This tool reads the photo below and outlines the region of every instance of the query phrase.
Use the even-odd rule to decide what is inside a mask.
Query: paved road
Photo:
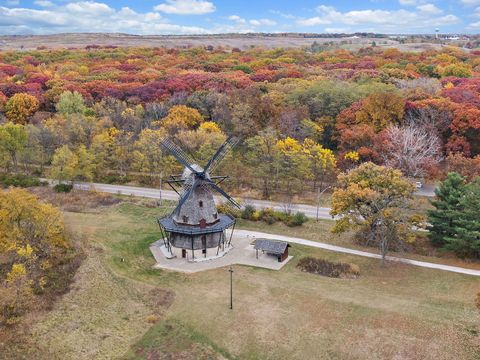
[[[103,192],[125,195],[130,195],[158,199],[160,198],[160,189],[138,187],[119,185],[115,185],[96,183],[75,183],[75,188],[83,190],[93,190]],[[243,199],[246,203],[251,204],[260,209],[268,207],[281,211],[285,209],[284,205],[280,203],[268,201],[260,200]],[[317,210],[315,206],[300,204],[295,204],[292,209],[294,211],[300,211],[310,218],[316,218]],[[162,190],[161,193],[162,199],[167,200],[178,200],[178,196],[174,191],[168,190]],[[332,217],[329,213],[331,208],[320,207],[318,213],[319,219],[332,219]],[[222,201],[222,198],[216,196],[216,199]]]
[[[425,184],[422,188],[418,189],[415,194],[419,196],[432,197],[436,196],[435,195],[435,185]]]
[[[77,183],[74,187],[84,190],[95,190],[101,192],[113,193],[117,194],[138,196],[142,197],[158,199],[160,198],[160,189],[140,187],[94,183]],[[269,201],[252,199],[241,199],[246,203],[251,204],[260,209],[268,207],[281,211],[285,210],[285,205],[281,203]],[[293,211],[302,211],[307,217],[316,218],[317,214],[317,209],[315,206],[303,204],[295,204],[289,208]],[[429,186],[427,185],[417,191],[417,195],[424,196],[434,196],[434,186]],[[178,196],[174,191],[168,190],[162,190],[161,193],[162,199],[167,200],[178,200]],[[329,213],[331,208],[321,207],[318,210],[318,218],[331,220],[332,217]],[[216,199],[223,201],[223,198],[217,197]]]
[[[381,259],[381,255],[364,251],[357,250],[333,245],[299,238],[266,233],[247,230],[235,230],[236,236],[241,236],[259,238],[265,238],[277,240],[286,241],[290,243],[313,247],[343,253],[372,258]],[[401,263],[413,265],[421,267],[446,271],[476,276],[480,276],[480,270],[476,270],[458,267],[414,260],[390,256],[386,256],[389,261],[396,261]]]

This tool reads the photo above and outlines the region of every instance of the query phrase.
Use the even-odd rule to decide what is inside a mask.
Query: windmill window
[[[199,207],[203,207],[203,201],[199,201]]]
[[[183,222],[186,223],[188,222],[188,216],[185,216],[184,214],[183,218]]]
[[[217,219],[218,215],[219,214],[215,213],[213,215],[214,219]]]

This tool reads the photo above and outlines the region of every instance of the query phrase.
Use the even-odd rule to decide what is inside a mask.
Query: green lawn
[[[480,358],[480,316],[473,303],[476,292],[480,291],[480,281],[474,277],[398,264],[382,267],[379,261],[293,245],[290,253],[295,257],[280,272],[235,265],[234,282],[234,310],[229,309],[229,275],[225,268],[190,275],[150,269],[155,262],[147,247],[160,236],[154,217],[163,215],[160,209],[124,203],[97,213],[66,213],[68,227],[84,236],[88,256],[71,291],[36,326],[34,334],[51,356],[67,359],[80,359],[120,357],[128,359],[170,358],[193,359],[231,358],[240,359],[474,359]],[[299,258],[308,254],[334,261],[356,263],[361,269],[361,277],[355,280],[335,279],[300,272],[296,267]],[[270,227],[264,224],[239,222],[241,226],[270,232],[280,230],[285,234],[307,237],[308,232],[320,238],[328,238],[329,221],[316,226],[312,220],[303,228],[288,228],[277,224]],[[171,301],[166,301],[159,293],[174,294]],[[338,243],[346,244],[347,239],[337,239]]]

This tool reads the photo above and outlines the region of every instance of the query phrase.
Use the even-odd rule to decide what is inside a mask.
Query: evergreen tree
[[[436,199],[430,202],[436,209],[428,212],[429,233],[429,237],[432,243],[437,246],[442,246],[446,244],[446,238],[454,238],[456,233],[454,221],[462,211],[462,205],[460,201],[465,194],[465,179],[457,173],[453,172],[448,174],[446,178],[435,191]]]
[[[445,247],[446,249],[455,251],[456,254],[462,257],[473,257],[480,258],[480,219],[478,213],[480,206],[480,177],[478,177],[466,186],[465,196],[460,201],[460,208],[455,212],[454,227],[455,235],[452,237],[447,237]]]

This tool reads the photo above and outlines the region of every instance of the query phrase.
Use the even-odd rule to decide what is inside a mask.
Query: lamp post
[[[234,271],[231,265],[229,269],[230,275],[230,309],[233,309],[233,273]]]

